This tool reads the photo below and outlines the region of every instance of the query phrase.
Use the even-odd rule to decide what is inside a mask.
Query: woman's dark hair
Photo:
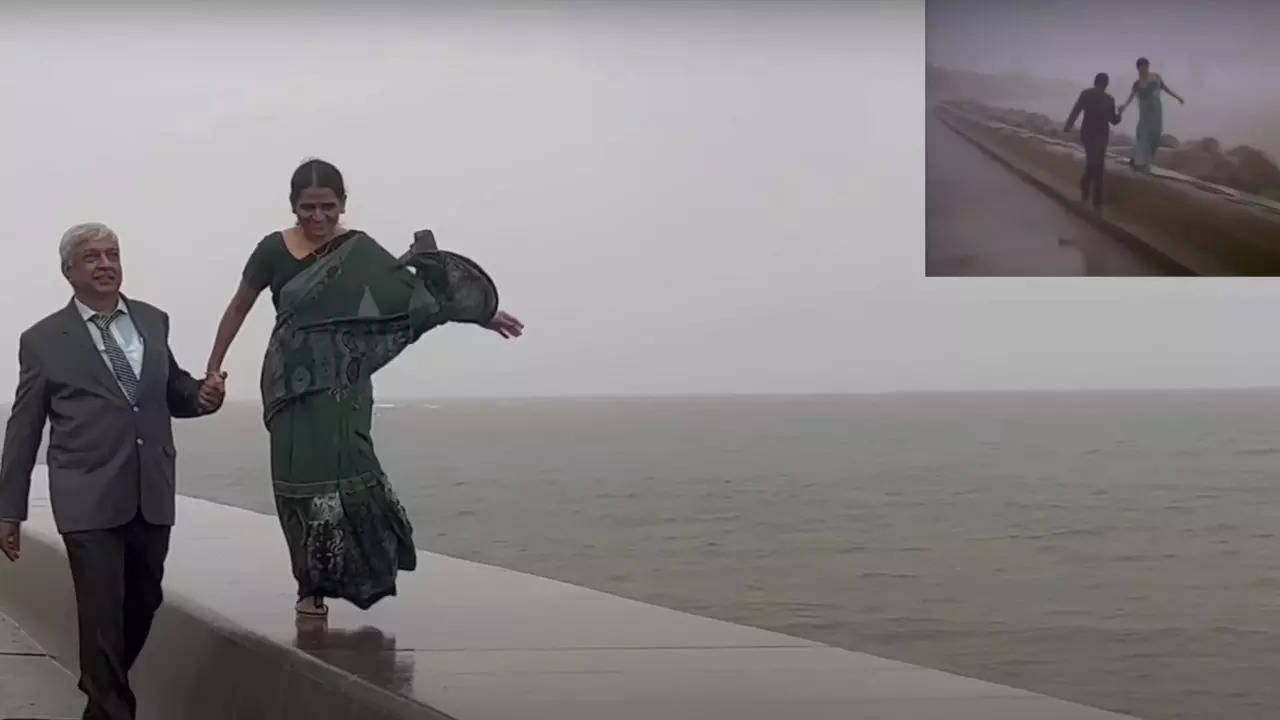
[[[1136,65],[1138,67],[1149,66],[1149,61],[1146,57],[1141,57],[1137,60]]]
[[[319,159],[311,159],[302,163],[293,173],[290,183],[290,207],[294,208],[303,191],[312,187],[327,188],[333,191],[340,201],[346,201],[346,192],[343,177],[340,171],[332,164]]]

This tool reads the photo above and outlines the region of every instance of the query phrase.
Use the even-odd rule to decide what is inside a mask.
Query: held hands
[[[507,339],[520,337],[523,333],[524,329],[524,324],[519,320],[510,314],[500,310],[494,316],[485,327]]]
[[[228,374],[224,371],[209,370],[201,384],[198,396],[198,409],[203,413],[210,413],[220,408],[225,398],[225,381]]]
[[[17,561],[21,553],[21,538],[20,523],[12,521],[0,520],[0,551],[11,561]]]

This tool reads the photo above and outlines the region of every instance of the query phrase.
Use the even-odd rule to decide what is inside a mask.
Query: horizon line
[[[935,388],[850,391],[711,392],[617,393],[581,393],[514,395],[440,395],[406,396],[387,395],[376,399],[374,404],[389,404],[401,402],[430,402],[598,400],[686,399],[815,398],[862,397],[917,395],[1011,395],[1015,394],[1196,393],[1280,392],[1280,385],[1236,386],[1154,386],[1146,387],[1124,386],[1094,386],[1074,388],[1033,387],[987,388]],[[258,403],[257,398],[227,398],[227,404]]]
[[[1183,394],[1206,393],[1267,393],[1280,392],[1280,385],[1248,385],[1222,386],[1090,386],[1075,388],[1032,387],[984,388],[937,388],[837,391],[719,392],[613,393],[569,393],[550,395],[447,395],[402,396],[389,395],[375,399],[375,406],[403,403],[538,401],[724,399],[840,398],[931,395],[964,396],[995,395],[1077,395],[1112,393],[1123,394]],[[236,397],[225,400],[226,405],[261,404],[258,398]],[[12,401],[0,401],[0,406],[7,407],[12,406]]]

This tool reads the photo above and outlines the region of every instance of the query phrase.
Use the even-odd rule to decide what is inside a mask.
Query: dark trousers
[[[142,649],[149,632],[153,618],[162,601],[163,565],[169,549],[170,527],[148,524],[139,513],[130,523],[113,529],[66,533],[63,537],[68,554],[77,603],[79,634],[80,689],[89,697],[83,720],[134,720],[136,713],[136,700],[128,682],[128,673]]]
[[[1086,154],[1085,169],[1080,181],[1081,197],[1082,202],[1092,201],[1094,206],[1101,206],[1105,171],[1105,156],[1109,138],[1107,136],[1097,137],[1082,136],[1082,141]]]

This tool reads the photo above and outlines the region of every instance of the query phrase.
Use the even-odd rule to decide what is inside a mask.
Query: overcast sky
[[[1239,86],[1258,80],[1273,86],[1278,80],[1266,76],[1280,65],[1280,43],[1275,42],[1276,27],[1280,22],[1280,3],[1268,0],[994,0],[928,0],[929,56],[934,61],[987,71],[1021,71],[1053,77],[1070,77],[1102,71],[1131,73],[1138,56],[1146,56],[1156,65],[1170,67],[1182,75],[1196,65],[1211,72],[1218,66],[1240,72]]]
[[[322,156],[343,168],[351,195],[347,222],[398,251],[418,227],[432,227],[442,245],[478,259],[499,283],[504,306],[528,323],[528,336],[510,343],[472,327],[435,330],[376,378],[384,397],[671,393],[848,392],[923,389],[1270,385],[1280,357],[1272,322],[1279,290],[1273,280],[928,279],[923,276],[923,104],[924,8],[919,1],[578,3],[354,10],[354,4],[272,11],[38,11],[9,2],[0,7],[0,180],[4,315],[0,317],[0,391],[11,397],[19,331],[66,302],[69,290],[58,273],[56,244],[65,227],[84,220],[106,221],[122,235],[127,292],[165,308],[173,317],[172,347],[189,370],[202,369],[217,321],[251,249],[262,236],[291,223],[286,198],[290,171],[306,156]],[[253,398],[272,312],[265,296],[230,353],[232,394]]]
[[[1082,88],[1091,85],[1095,73],[1106,72],[1112,77],[1111,92],[1122,102],[1136,77],[1136,60],[1143,56],[1188,103],[1165,111],[1165,131],[1186,139],[1211,135],[1229,145],[1252,144],[1280,158],[1280,43],[1276,39],[1280,21],[1280,2],[1271,0],[943,0],[929,0],[927,16],[927,57],[931,63],[983,72],[1010,72],[1070,80]],[[1056,103],[1028,101],[1027,108],[1058,115],[1068,112],[1073,96]],[[1123,128],[1132,134],[1136,115]]]

